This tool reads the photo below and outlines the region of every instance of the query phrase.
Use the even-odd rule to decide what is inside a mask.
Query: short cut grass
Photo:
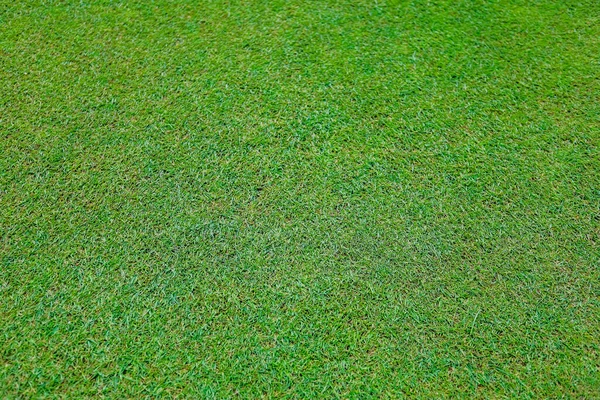
[[[118,1],[0,0],[0,393],[3,398],[59,397],[344,398],[451,397],[600,398],[600,2],[593,0],[336,0]]]

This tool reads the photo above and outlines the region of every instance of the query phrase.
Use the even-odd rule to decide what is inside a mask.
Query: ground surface
[[[89,396],[100,394],[116,398],[148,396],[351,398],[418,396],[600,397],[600,363],[600,1],[297,1],[1,1],[0,14],[0,391],[2,397]]]

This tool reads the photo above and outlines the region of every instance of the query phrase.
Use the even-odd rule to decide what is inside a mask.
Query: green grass
[[[600,4],[597,0],[432,1],[403,0],[53,1],[0,1],[0,398],[84,397],[319,398],[475,397],[600,398]]]

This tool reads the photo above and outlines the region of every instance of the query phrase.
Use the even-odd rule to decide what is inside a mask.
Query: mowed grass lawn
[[[600,2],[593,0],[421,0],[302,0],[0,1],[0,394],[2,398],[158,397],[217,398],[378,398],[421,397],[600,398]]]

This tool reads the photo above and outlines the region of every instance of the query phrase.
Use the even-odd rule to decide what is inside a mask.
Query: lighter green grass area
[[[0,398],[162,397],[209,398],[438,398],[443,397],[600,398],[600,3],[595,0],[401,0],[298,0],[0,1]]]

